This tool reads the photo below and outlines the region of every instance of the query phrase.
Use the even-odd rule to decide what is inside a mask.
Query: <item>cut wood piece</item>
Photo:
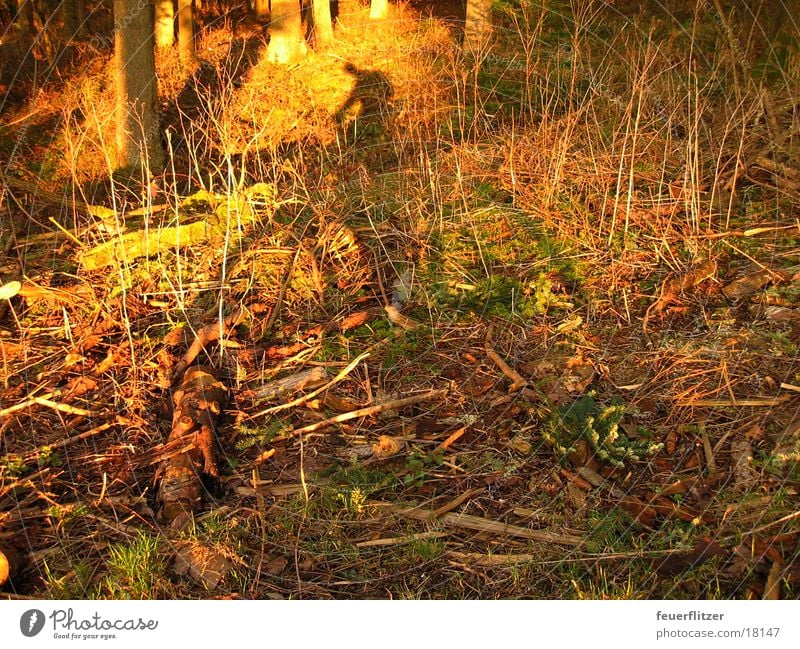
[[[253,395],[254,399],[261,401],[275,401],[289,394],[302,390],[316,388],[324,384],[327,380],[327,371],[325,367],[318,366],[275,380],[260,388],[254,390]]]
[[[206,366],[194,366],[186,371],[181,385],[173,397],[175,406],[172,429],[167,441],[168,445],[185,446],[181,452],[164,461],[161,468],[162,478],[158,493],[162,520],[171,527],[181,529],[190,524],[192,514],[199,509],[202,502],[203,486],[201,480],[203,475],[214,478],[219,477],[215,457],[215,431],[217,418],[227,403],[227,389],[218,379],[214,370]]]
[[[404,517],[422,521],[438,520],[442,524],[480,532],[527,539],[544,543],[574,546],[582,546],[585,542],[583,538],[565,534],[561,534],[540,530],[534,530],[476,516],[464,514],[447,513],[437,518],[436,511],[426,509],[401,507],[388,503],[377,502],[372,504],[390,512]]]

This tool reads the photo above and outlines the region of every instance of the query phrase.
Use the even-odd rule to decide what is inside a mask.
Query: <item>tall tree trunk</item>
[[[388,0],[371,0],[369,19],[379,20],[384,19],[388,16],[389,7]]]
[[[82,0],[63,0],[62,8],[65,36],[67,41],[79,38],[83,30],[83,11]]]
[[[253,7],[253,12],[256,17],[260,19],[265,19],[269,18],[270,14],[270,0],[254,0]]]
[[[36,30],[34,16],[34,7],[33,0],[18,0],[18,14],[17,18],[23,31],[35,36]]]
[[[318,47],[328,45],[333,39],[333,31],[331,13],[330,0],[313,0],[313,16],[315,45]]]
[[[141,0],[114,0],[115,38],[115,54],[114,58],[116,97],[116,154],[115,169],[120,170],[129,170],[148,167],[153,172],[160,172],[163,168],[165,160],[156,111],[157,89],[154,50],[154,16],[152,3],[140,4]]]
[[[185,65],[189,65],[195,61],[194,27],[192,0],[178,0],[178,36],[180,60]]]
[[[155,7],[155,36],[156,46],[160,49],[166,49],[172,47],[174,40],[174,0],[156,0]]]
[[[268,51],[268,60],[275,63],[284,64],[291,63],[305,56],[307,52],[306,42],[303,34],[299,2],[295,0],[272,0],[271,22],[269,30],[270,36]]]
[[[492,0],[467,0],[464,40],[464,47],[475,49],[483,45],[491,34],[492,28],[491,20]]]

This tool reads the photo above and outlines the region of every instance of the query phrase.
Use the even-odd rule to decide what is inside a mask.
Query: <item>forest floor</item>
[[[761,38],[763,23],[678,2],[659,15],[602,3],[573,15],[568,3],[548,2],[497,11],[493,40],[481,49],[462,50],[457,26],[409,7],[392,7],[391,19],[375,24],[361,7],[343,4],[333,45],[286,69],[265,62],[266,30],[246,21],[208,21],[198,37],[198,64],[187,72],[171,51],[158,57],[160,112],[170,160],[166,174],[140,183],[112,178],[113,102],[109,52],[84,46],[72,71],[62,69],[0,115],[0,544],[13,566],[2,596],[60,598],[796,598],[800,589],[800,410],[800,157],[800,55],[796,33]],[[188,527],[167,525],[157,499],[165,465],[181,450],[167,443],[183,361],[194,340],[204,343],[197,360],[216,369],[228,395],[216,428],[219,478],[203,480],[205,493]],[[166,234],[193,223],[214,224],[187,242]],[[310,370],[314,380],[296,392],[279,387]]]

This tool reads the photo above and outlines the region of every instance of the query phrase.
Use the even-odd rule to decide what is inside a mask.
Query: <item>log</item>
[[[203,486],[202,482],[203,476],[216,479],[219,475],[215,457],[216,423],[219,415],[227,403],[227,389],[219,380],[212,367],[198,365],[190,368],[185,372],[180,388],[176,391],[173,398],[175,406],[171,431],[166,444],[183,447],[181,452],[165,460],[161,467],[161,482],[158,492],[162,521],[174,529],[184,529],[191,522],[193,513],[199,510],[202,503]]]

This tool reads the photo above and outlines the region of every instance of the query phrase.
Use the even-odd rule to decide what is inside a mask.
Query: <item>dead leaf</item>
[[[197,542],[191,542],[179,547],[173,566],[174,573],[181,576],[187,575],[208,589],[216,588],[225,578],[232,568],[231,562],[217,551]]]
[[[371,311],[360,311],[349,315],[342,320],[339,325],[340,330],[343,332],[353,329],[364,324],[374,317],[375,313]]]
[[[400,452],[403,447],[403,443],[388,435],[381,435],[379,438],[377,443],[373,444],[372,449],[374,456],[379,459],[384,459],[395,455]]]
[[[22,286],[21,282],[15,280],[0,286],[0,300],[5,299],[9,299],[13,297],[18,294]]]
[[[286,558],[282,557],[277,557],[266,564],[264,569],[266,574],[270,576],[278,576],[284,572],[288,566],[288,562]]]
[[[566,489],[567,500],[577,509],[581,509],[586,503],[587,499],[586,493],[582,490],[573,482],[568,482]]]
[[[772,282],[788,279],[784,274],[764,268],[754,272],[749,273],[731,282],[722,289],[723,295],[731,300],[741,300],[755,293],[767,285]]]
[[[508,442],[508,446],[512,449],[524,455],[529,455],[532,449],[532,446],[528,440],[521,436],[517,435]]]
[[[697,541],[692,551],[672,554],[664,558],[655,559],[652,563],[653,570],[661,576],[673,576],[697,567],[716,556],[728,556],[729,551],[707,536]]]
[[[731,454],[735,484],[737,487],[741,487],[751,485],[757,480],[757,475],[753,467],[752,448],[749,439],[738,439],[731,442]]]

